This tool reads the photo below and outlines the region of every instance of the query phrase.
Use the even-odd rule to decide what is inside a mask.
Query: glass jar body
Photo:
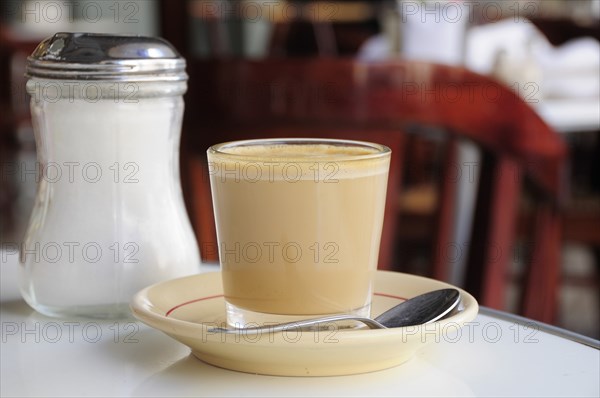
[[[50,316],[85,316],[111,318],[129,315],[128,301],[138,290],[159,281],[198,272],[200,262],[197,244],[184,206],[179,177],[179,140],[184,103],[181,95],[186,83],[132,83],[47,81],[33,78],[28,81],[28,90],[31,95],[31,110],[37,149],[38,190],[34,207],[21,249],[20,259],[21,289],[23,297],[35,310]]]

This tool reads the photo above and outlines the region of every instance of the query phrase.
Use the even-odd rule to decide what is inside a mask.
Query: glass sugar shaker
[[[36,310],[49,316],[81,316],[113,318],[129,315],[129,300],[139,290],[153,283],[198,272],[200,264],[198,247],[184,205],[179,174],[179,147],[184,104],[182,96],[187,88],[185,61],[168,42],[158,38],[134,36],[79,33],[58,33],[41,43],[27,60],[27,92],[31,95],[31,112],[37,147],[38,189],[34,207],[20,251],[20,281],[23,298]]]

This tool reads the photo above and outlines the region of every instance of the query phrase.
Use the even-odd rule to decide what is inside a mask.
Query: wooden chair
[[[393,153],[379,265],[379,269],[393,269],[392,255],[395,244],[397,201],[402,185],[402,171],[406,132],[417,126],[440,127],[448,137],[444,158],[446,166],[439,190],[441,198],[436,217],[436,249],[452,245],[452,230],[456,186],[456,139],[467,138],[478,144],[483,151],[472,235],[468,258],[466,287],[483,305],[503,309],[507,282],[507,270],[515,239],[518,204],[524,177],[536,189],[536,223],[533,227],[533,250],[528,266],[520,312],[531,318],[552,322],[556,310],[560,249],[560,211],[565,192],[565,175],[566,149],[562,141],[537,115],[531,108],[501,84],[462,68],[415,62],[363,63],[347,59],[279,59],[259,61],[234,60],[193,61],[189,64],[190,86],[187,96],[182,147],[184,189],[204,259],[216,259],[216,243],[205,155],[208,145],[234,139],[283,136],[320,136],[369,140],[391,146]],[[443,250],[434,250],[432,277],[447,280],[448,262]]]

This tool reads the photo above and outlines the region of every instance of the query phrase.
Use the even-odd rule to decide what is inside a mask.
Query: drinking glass
[[[212,146],[208,151],[209,169],[228,325],[239,328],[340,313],[369,316],[374,272],[376,271],[383,220],[391,150],[383,145],[349,140],[289,138],[285,139],[261,139],[231,142]]]

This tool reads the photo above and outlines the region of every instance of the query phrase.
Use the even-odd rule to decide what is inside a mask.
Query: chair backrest
[[[380,269],[393,269],[392,256],[395,241],[397,200],[402,184],[402,171],[406,132],[417,125],[443,128],[451,142],[446,148],[444,173],[449,173],[440,183],[441,202],[437,213],[436,247],[441,248],[451,244],[456,182],[449,174],[456,173],[456,137],[465,137],[478,144],[483,152],[473,230],[468,259],[467,286],[484,304],[503,308],[505,274],[515,236],[515,224],[522,177],[527,177],[536,188],[545,210],[541,225],[551,219],[554,227],[558,208],[564,195],[566,149],[562,141],[527,104],[500,83],[462,68],[408,61],[366,63],[348,59],[271,59],[258,61],[239,60],[193,61],[189,64],[190,86],[186,101],[183,142],[184,166],[182,173],[190,211],[195,225],[204,259],[215,259],[216,243],[204,153],[209,145],[223,141],[248,138],[285,136],[318,136],[369,140],[391,146],[393,153],[379,265]],[[432,275],[440,279],[447,279],[448,261],[442,250],[435,250]],[[543,241],[534,239],[535,244],[546,244],[560,235],[547,225],[541,229],[548,235]],[[548,319],[529,311],[528,315]],[[556,277],[548,285],[556,285]],[[539,252],[536,261],[541,262]]]

